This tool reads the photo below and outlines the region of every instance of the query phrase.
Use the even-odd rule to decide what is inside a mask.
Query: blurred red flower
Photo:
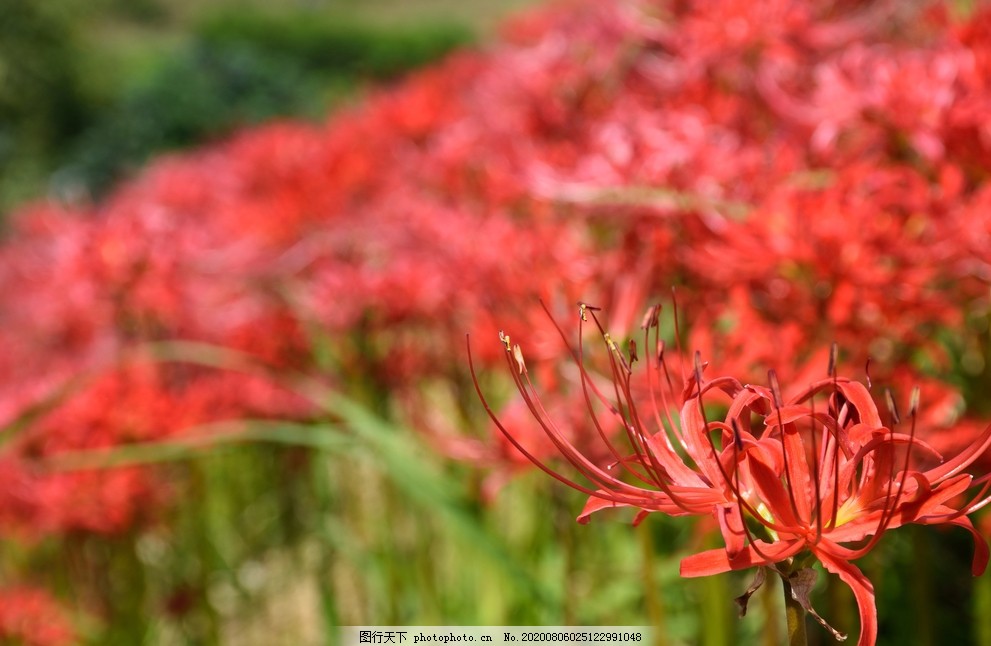
[[[45,591],[27,586],[0,588],[0,642],[19,644],[26,646],[61,646],[76,643],[75,631],[57,602]]]

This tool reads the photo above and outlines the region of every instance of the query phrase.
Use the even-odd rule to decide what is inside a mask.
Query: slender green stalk
[[[932,551],[927,527],[916,526],[911,528],[910,534],[912,541],[912,567],[913,575],[910,579],[910,595],[913,621],[914,625],[912,635],[913,642],[919,646],[930,646],[935,643],[934,619],[932,609],[933,605],[939,601],[933,598],[933,590],[931,565],[932,561]]]
[[[973,610],[975,637],[975,643],[981,646],[991,646],[991,622],[987,621],[991,613],[991,572],[987,572],[974,581],[974,605]]]
[[[780,628],[779,624],[775,621],[771,621],[766,618],[772,617],[778,608],[777,602],[775,598],[775,594],[773,582],[774,577],[769,576],[767,580],[762,587],[761,591],[765,621],[765,628],[763,632],[763,646],[777,646],[781,643]]]
[[[562,588],[564,592],[562,608],[564,625],[575,625],[577,621],[575,586],[575,572],[578,567],[577,548],[574,533],[575,524],[571,514],[558,494],[561,488],[555,488],[554,504],[559,528],[559,535],[563,538],[561,547],[564,553],[564,563],[562,583]]]
[[[788,642],[789,646],[807,646],[807,641],[805,618],[806,613],[802,605],[792,596],[792,587],[788,579],[782,576],[781,578],[784,597]]]
[[[653,646],[663,646],[667,645],[663,603],[658,593],[660,588],[657,582],[654,564],[654,546],[648,524],[644,523],[639,527],[637,531],[641,549],[642,561],[641,571],[645,602],[645,611],[649,624],[653,629]]]
[[[706,646],[723,646],[736,642],[734,633],[735,623],[729,615],[732,595],[727,583],[727,575],[716,575],[702,578],[703,597],[701,610],[702,632],[701,645]]]
[[[732,610],[731,600],[733,596],[728,585],[728,578],[726,574],[705,577],[700,580],[702,594],[700,610],[701,629],[701,636],[700,643],[704,646],[723,646],[737,642],[735,632],[737,622],[731,614]],[[716,547],[718,539],[711,534],[704,544],[708,547]]]

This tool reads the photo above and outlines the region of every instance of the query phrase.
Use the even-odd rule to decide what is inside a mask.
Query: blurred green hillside
[[[47,194],[66,199],[97,197],[156,152],[192,145],[277,116],[319,118],[369,82],[384,82],[440,57],[452,49],[486,38],[505,14],[534,0],[469,1],[437,0],[297,0],[279,3],[225,0],[192,1],[142,0],[51,0],[44,2],[0,1],[0,215],[19,203]]]

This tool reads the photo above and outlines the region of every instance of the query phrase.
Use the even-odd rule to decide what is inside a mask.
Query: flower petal
[[[857,410],[860,420],[860,422],[876,428],[883,425],[872,398],[865,386],[858,382],[841,380],[836,384],[850,404]]]
[[[930,481],[936,483],[948,477],[955,475],[972,463],[991,447],[991,425],[989,425],[978,439],[960,453],[942,464],[924,473]]]
[[[967,530],[972,534],[975,545],[975,550],[972,565],[972,574],[975,576],[981,576],[986,570],[991,555],[987,541],[974,527],[970,519],[965,516],[948,520],[937,517],[919,520],[919,524],[952,524],[963,528]]]
[[[726,545],[726,550],[730,558],[736,555],[744,548],[745,534],[742,518],[737,505],[723,505],[715,508],[713,512],[718,522],[721,534]]]
[[[680,417],[682,425],[682,435],[684,440],[686,451],[710,484],[714,487],[721,489],[728,486],[715,456],[714,449],[708,434],[711,429],[707,427],[699,406],[697,399],[688,399],[681,409]]]
[[[680,568],[680,576],[688,578],[706,576],[722,573],[732,570],[740,570],[752,567],[777,563],[786,559],[801,551],[806,544],[802,541],[795,541],[768,543],[757,541],[758,548],[751,544],[745,547],[736,555],[730,558],[725,549],[721,548],[709,550],[688,556],[681,561]]]
[[[798,528],[798,522],[789,498],[788,493],[778,474],[773,471],[771,466],[765,463],[763,454],[753,452],[749,464],[751,480],[761,499],[767,506],[775,524]]]
[[[829,552],[828,541],[824,541],[813,550],[826,569],[835,574],[852,589],[858,605],[861,627],[861,631],[857,646],[875,646],[878,630],[877,615],[873,585],[861,571],[851,563],[841,558],[834,558]]]

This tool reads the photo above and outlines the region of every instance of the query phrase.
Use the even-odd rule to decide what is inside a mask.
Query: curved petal
[[[767,506],[776,524],[798,528],[799,521],[792,506],[788,493],[778,474],[773,471],[771,467],[763,461],[764,455],[754,453],[748,465],[752,482],[760,498]]]
[[[859,416],[860,422],[875,427],[881,427],[883,425],[872,398],[869,392],[863,384],[853,381],[838,381],[837,386],[840,389],[847,400],[857,411]]]
[[[725,418],[726,422],[736,419],[744,430],[751,431],[750,424],[750,417],[749,413],[744,416],[744,411],[754,406],[756,402],[770,399],[770,395],[765,396],[761,393],[754,390],[752,386],[742,390],[736,395],[727,412]]]
[[[811,469],[806,457],[805,445],[801,435],[796,428],[786,425],[781,431],[782,442],[787,459],[783,473],[790,489],[789,500],[794,502],[794,508],[798,521],[802,523],[809,523],[811,519],[812,506],[811,499],[813,494]]]
[[[959,473],[980,457],[983,453],[991,448],[991,425],[989,425],[978,439],[960,453],[942,464],[924,473],[928,480],[935,483]]]
[[[937,506],[945,504],[964,493],[970,488],[974,478],[968,474],[962,474],[955,478],[944,480],[939,486],[932,489],[915,511],[917,517],[924,517],[932,514]]]
[[[863,384],[844,378],[828,378],[813,384],[790,400],[789,404],[801,403],[818,393],[824,390],[838,389],[853,408],[857,411],[860,422],[873,427],[879,427],[883,425],[870,393]]]
[[[745,529],[743,525],[743,521],[738,506],[734,505],[722,505],[714,509],[714,514],[718,522],[719,528],[726,546],[726,551],[730,558],[736,555],[744,548],[745,538]]]
[[[648,435],[643,438],[650,455],[646,458],[649,464],[656,460],[666,471],[672,484],[700,487],[706,485],[699,474],[686,465],[683,460],[674,450],[669,443],[666,433],[662,430],[652,435]]]
[[[731,570],[740,570],[752,567],[777,563],[794,555],[806,546],[804,541],[797,541],[767,543],[757,540],[758,548],[753,545],[748,545],[731,558],[723,548],[709,550],[688,556],[681,561],[680,568],[680,576],[687,578],[706,576],[727,572]]]
[[[868,536],[872,535],[877,531],[884,512],[879,509],[860,513],[853,519],[827,532],[828,539],[836,543],[844,543],[862,540]],[[903,524],[900,518],[896,517],[892,519],[890,528],[892,529]]]
[[[713,506],[724,501],[722,496],[708,488],[673,488],[679,496],[679,502],[675,502],[666,493],[650,490],[641,490],[644,496],[637,498],[625,497],[613,492],[601,489],[590,495],[582,511],[576,519],[579,524],[587,524],[590,520],[591,515],[603,509],[626,507],[638,508],[646,512],[661,512],[671,516],[681,516],[708,513]]]
[[[975,576],[981,576],[986,569],[991,555],[987,541],[974,527],[972,523],[968,517],[964,516],[948,520],[937,517],[919,520],[918,524],[952,524],[963,528],[967,530],[972,534],[975,545],[975,550],[972,565],[972,574]]]
[[[712,486],[721,489],[729,485],[721,471],[708,433],[712,429],[706,428],[706,423],[699,409],[698,400],[693,398],[686,401],[681,410],[680,417],[682,424],[682,433],[686,450],[706,479]]]
[[[858,605],[861,628],[861,632],[856,646],[875,646],[878,628],[877,615],[873,585],[861,571],[851,563],[841,558],[834,558],[829,552],[828,542],[824,541],[813,550],[826,569],[835,574],[852,589]]]
[[[592,514],[603,509],[621,507],[629,507],[630,505],[616,502],[612,500],[602,498],[595,496],[590,496],[587,501],[582,511],[576,519],[579,524],[586,524],[590,522]]]

